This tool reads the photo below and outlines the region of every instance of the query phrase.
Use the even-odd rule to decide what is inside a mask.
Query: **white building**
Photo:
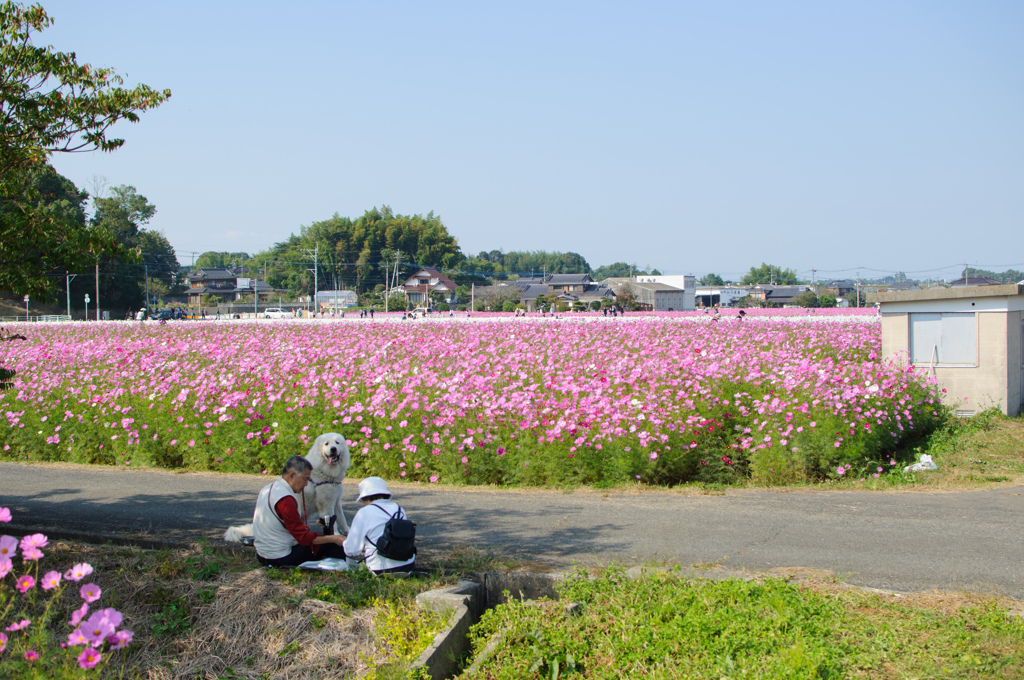
[[[635,277],[636,283],[647,284],[659,284],[672,287],[680,290],[683,295],[672,295],[671,306],[667,303],[661,304],[665,309],[655,307],[655,311],[667,311],[669,305],[675,311],[693,311],[695,307],[696,279],[694,275],[644,275]],[[662,293],[658,297],[668,299],[668,295]]]
[[[748,295],[749,291],[745,288],[736,286],[697,286],[695,292],[696,298],[698,303],[705,307],[712,307],[716,306],[729,307],[734,306],[737,300]]]

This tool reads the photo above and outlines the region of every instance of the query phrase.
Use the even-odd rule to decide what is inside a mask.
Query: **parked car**
[[[163,310],[158,310],[152,314],[151,318],[152,320],[161,321],[173,320],[175,317],[174,311],[169,309],[161,309]]]
[[[275,319],[292,318],[293,314],[289,311],[279,308],[269,308],[264,311],[264,318]]]

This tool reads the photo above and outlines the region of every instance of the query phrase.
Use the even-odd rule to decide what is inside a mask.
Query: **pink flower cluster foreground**
[[[754,475],[770,480],[782,470],[804,477],[836,477],[836,469],[863,460],[885,462],[907,441],[928,431],[938,414],[934,388],[908,369],[880,361],[880,329],[871,318],[836,318],[807,323],[775,318],[690,323],[673,318],[487,321],[471,323],[408,322],[61,325],[35,327],[27,342],[12,343],[10,364],[17,370],[15,388],[0,396],[0,437],[6,457],[254,472],[278,470],[288,456],[304,452],[320,432],[337,431],[347,436],[353,455],[353,472],[432,482],[548,484],[636,479],[660,483]]]
[[[7,606],[0,609],[4,632],[0,633],[0,654],[6,652],[9,645],[17,645],[23,649],[22,657],[31,664],[41,657],[37,649],[26,646],[40,642],[39,637],[33,638],[28,634],[33,623],[32,619],[21,617],[26,610],[12,612],[14,600],[6,598],[4,590],[10,587],[6,576],[14,576],[14,587],[19,593],[19,598],[27,602],[29,608],[37,604],[37,584],[45,591],[49,591],[50,602],[44,608],[45,612],[59,599],[64,589],[63,580],[74,582],[80,581],[93,572],[92,566],[86,563],[76,564],[65,572],[49,571],[37,582],[38,561],[44,557],[41,550],[48,545],[48,538],[42,534],[30,534],[20,540],[8,535],[0,536],[0,603],[8,602]],[[101,590],[94,583],[82,585],[78,592],[84,603],[72,614],[68,624],[73,630],[61,646],[65,649],[83,645],[84,650],[73,658],[81,669],[92,669],[103,659],[102,649],[105,644],[110,651],[123,648],[133,640],[132,630],[120,629],[123,617],[116,609],[110,608],[95,611],[86,619],[90,604],[100,600]],[[15,575],[14,561],[20,548],[25,574]],[[8,508],[0,508],[0,522],[10,522],[12,518]],[[0,672],[6,658],[0,655]],[[6,617],[10,614],[15,614],[9,624]],[[34,568],[35,575],[26,572]]]

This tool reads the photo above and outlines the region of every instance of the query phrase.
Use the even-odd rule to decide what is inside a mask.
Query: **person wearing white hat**
[[[392,517],[399,519],[407,519],[404,510],[391,500],[392,495],[388,488],[385,480],[379,477],[368,477],[360,482],[358,500],[364,505],[353,518],[348,535],[344,543],[345,556],[351,560],[364,559],[367,568],[375,573],[402,572],[409,573],[415,568],[415,555],[406,560],[391,559],[378,553],[377,545],[384,532],[385,526]]]

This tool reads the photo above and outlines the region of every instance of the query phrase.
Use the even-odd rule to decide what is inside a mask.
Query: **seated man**
[[[301,505],[295,494],[301,493],[307,485],[312,469],[311,464],[301,456],[293,456],[286,462],[281,476],[261,490],[258,497],[253,522],[253,535],[258,560],[262,565],[277,567],[298,565],[304,562],[319,560],[327,557],[344,558],[344,552],[342,547],[345,535],[322,535],[311,532],[300,512]]]
[[[368,477],[359,484],[359,500],[364,505],[353,518],[348,536],[344,543],[344,549],[348,558],[358,560],[364,559],[368,569],[377,574],[395,572],[411,573],[415,566],[415,554],[404,560],[391,559],[378,554],[376,546],[384,532],[384,527],[391,518],[397,514],[397,519],[406,519],[405,510],[390,500],[392,495],[388,489],[385,480],[379,477]]]

